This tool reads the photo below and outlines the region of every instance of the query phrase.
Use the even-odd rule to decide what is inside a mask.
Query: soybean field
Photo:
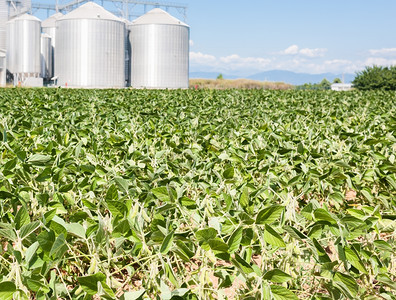
[[[396,92],[366,92],[235,90],[101,90],[8,88],[0,90],[0,300],[21,299],[278,299],[396,299]]]

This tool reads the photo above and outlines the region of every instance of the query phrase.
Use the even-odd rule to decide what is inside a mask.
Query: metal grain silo
[[[122,19],[122,20],[125,24],[125,80],[126,86],[130,86],[130,48],[131,50],[129,38],[130,31],[130,27],[132,23],[128,20],[126,19]]]
[[[14,30],[15,26],[14,20],[11,20],[7,22],[6,27],[6,52],[7,70],[11,73],[13,73],[14,69],[15,45],[15,38],[16,38]]]
[[[0,49],[0,86],[4,87],[5,85],[6,87],[6,76],[7,72],[6,65],[6,51]]]
[[[53,54],[51,42],[52,38],[48,34],[44,33],[42,34],[41,35],[41,77],[47,80],[50,80],[53,76],[52,70],[53,58]]]
[[[55,39],[56,33],[56,20],[64,16],[62,13],[55,13],[55,14],[51,16],[45,20],[41,22],[42,31],[43,33],[48,34],[51,38],[51,42],[52,50],[51,48],[52,56],[51,66],[50,73],[50,78],[52,78],[54,73],[54,63],[55,65],[54,58],[54,53],[56,38]]]
[[[51,43],[53,47],[55,47],[56,25],[56,21],[64,16],[62,13],[55,13],[55,14],[51,16],[45,20],[43,20],[41,24],[42,30],[42,32],[48,34],[51,38]]]
[[[0,0],[0,49],[6,49],[6,24],[8,20],[8,5],[6,0]]]
[[[37,18],[27,14],[25,14],[14,19],[13,20],[13,36],[14,36],[12,44],[14,57],[13,60],[13,67],[14,81],[23,83],[28,78],[39,78],[41,70],[41,55],[40,51],[41,33],[41,21]]]
[[[178,20],[159,8],[156,8],[132,22],[130,29],[131,59],[131,86],[138,88],[188,88],[189,82],[189,26]]]
[[[92,2],[88,2],[56,21],[55,71],[54,75],[59,78],[57,80],[58,85],[64,86],[81,87],[125,87],[125,23],[102,7]]]

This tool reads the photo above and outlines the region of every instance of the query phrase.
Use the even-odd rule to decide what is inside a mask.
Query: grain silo
[[[130,41],[129,42],[130,27],[132,23],[128,20],[126,19],[122,19],[122,20],[125,24],[125,80],[126,86],[130,86]]]
[[[6,24],[8,20],[8,5],[6,0],[0,0],[0,49],[6,49]]]
[[[55,43],[56,27],[56,21],[65,15],[62,15],[64,14],[57,12],[59,13],[56,13],[45,20],[43,20],[41,24],[42,30],[42,32],[48,34],[51,38],[51,43],[53,47],[55,47]]]
[[[10,17],[15,17],[19,15],[31,11],[31,0],[19,0],[15,1],[5,0],[0,0],[0,49],[6,49],[6,24]]]
[[[41,21],[37,18],[28,14],[24,14],[12,20],[13,22],[13,33],[11,33],[11,38],[13,35],[12,49],[14,58],[12,63],[13,65],[14,83],[30,86],[40,86],[41,60],[40,46],[41,38]],[[42,78],[41,80],[41,86],[42,84]]]
[[[0,49],[0,86],[6,86],[6,76],[7,72],[6,65],[6,51],[1,49]]]
[[[53,62],[53,49],[51,43],[51,36],[45,33],[42,33],[41,36],[41,77],[46,80],[50,80],[53,76],[52,70]]]
[[[155,8],[144,15],[133,21],[130,27],[131,61],[131,86],[138,88],[188,88],[189,72],[189,26],[178,20],[159,8]]]
[[[92,2],[88,2],[59,19],[56,22],[55,70],[54,75],[57,79],[57,84],[61,86],[80,87],[125,87],[125,23],[102,7]]]
[[[13,73],[14,69],[14,65],[15,49],[14,51],[15,45],[15,34],[14,30],[15,26],[14,20],[11,20],[6,23],[6,60],[7,70],[11,73]]]
[[[43,20],[41,24],[42,30],[43,33],[48,34],[51,38],[51,43],[52,61],[50,62],[51,66],[51,69],[49,69],[49,78],[52,78],[54,73],[54,53],[56,38],[55,40],[56,32],[56,22],[59,18],[63,17],[63,13],[55,13],[55,14],[51,16],[45,20]]]

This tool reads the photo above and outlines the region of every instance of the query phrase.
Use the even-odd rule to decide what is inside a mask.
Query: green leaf
[[[36,253],[37,250],[39,246],[39,242],[37,241],[34,243],[26,250],[25,255],[25,260],[28,265],[29,265],[30,261]]]
[[[16,287],[14,283],[10,281],[4,281],[0,283],[0,300],[9,300],[13,299],[13,295],[15,291],[16,293]]]
[[[128,193],[129,185],[129,184],[128,180],[118,177],[114,179],[116,180],[115,181],[117,185],[123,192]]]
[[[66,228],[67,232],[74,235],[78,237],[85,238],[85,230],[83,226],[81,224],[77,223],[69,223],[71,224],[66,224]]]
[[[327,254],[326,252],[318,241],[314,238],[313,239],[313,244],[317,252],[319,258],[319,262],[323,263],[327,263],[331,262],[331,260]]]
[[[109,210],[112,214],[114,216],[121,215],[119,216],[124,216],[127,212],[128,210],[126,206],[123,202],[119,201],[107,200],[106,203]]]
[[[267,280],[271,281],[275,283],[281,283],[286,282],[292,279],[292,277],[288,274],[279,269],[274,269],[265,273],[264,277],[263,278]]]
[[[336,220],[331,216],[329,212],[324,209],[318,208],[320,209],[316,209],[314,212],[315,219],[318,221],[325,221],[335,225],[336,223],[337,225],[337,220]]]
[[[389,277],[388,275],[384,274],[379,274],[376,279],[383,284],[384,284],[392,289],[396,291],[396,282]]]
[[[39,221],[35,221],[35,222],[30,223],[22,226],[20,230],[20,234],[19,235],[21,239],[23,239],[30,235],[32,233],[39,228],[41,224],[40,223]]]
[[[339,288],[341,291],[348,299],[355,298],[358,292],[358,286],[354,278],[348,275],[338,272],[336,272],[333,278],[333,282],[335,286]]]
[[[223,177],[226,179],[232,179],[234,176],[234,168],[232,167],[230,167],[226,169],[223,173]]]
[[[17,237],[14,230],[12,225],[7,223],[0,223],[0,237],[3,237],[11,241],[16,241]]]
[[[208,242],[208,243],[210,247],[213,251],[227,252],[228,250],[228,245],[221,240],[222,239],[217,238],[215,239],[210,239]]]
[[[152,189],[151,192],[161,201],[166,202],[170,202],[170,198],[167,187],[166,186],[163,186]]]
[[[285,231],[289,233],[290,236],[296,239],[301,240],[308,239],[308,237],[292,226],[285,225],[284,228]]]
[[[392,252],[393,250],[392,246],[388,243],[386,241],[380,240],[376,240],[373,242],[375,247],[380,250],[383,251],[387,251]]]
[[[286,247],[286,245],[283,240],[282,238],[273,228],[266,224],[265,226],[264,237],[265,242],[276,247]]]
[[[353,266],[360,271],[365,274],[367,274],[367,271],[360,258],[357,252],[350,248],[346,246],[345,245],[344,250],[345,256],[347,261],[353,265],[351,266]]]
[[[211,228],[202,229],[197,231],[195,235],[196,235],[196,237],[199,242],[206,242],[211,239],[213,239],[216,237],[217,233],[217,231],[213,228],[209,227]]]
[[[254,271],[251,265],[248,263],[241,257],[237,254],[235,252],[235,258],[233,258],[231,259],[232,263],[242,271],[242,273],[247,274],[253,273]]]
[[[249,191],[247,186],[245,186],[242,191],[239,201],[239,204],[242,206],[240,207],[246,208],[249,204]]]
[[[275,300],[298,300],[298,298],[294,293],[282,286],[276,285],[271,285],[270,287],[272,296],[273,296]]]
[[[174,234],[174,232],[172,232],[166,236],[161,246],[160,251],[164,255],[168,253],[172,245]]]
[[[27,163],[31,164],[32,165],[44,165],[48,163],[51,159],[51,156],[39,154],[35,154],[28,158]]]
[[[85,292],[89,295],[95,295],[98,291],[98,282],[104,282],[105,284],[106,277],[105,275],[99,272],[95,274],[87,276],[79,277],[77,277],[77,280],[80,285]]]
[[[264,209],[259,212],[256,218],[256,224],[270,224],[276,221],[280,217],[282,213],[285,208],[284,206],[274,205],[271,206]]]
[[[15,217],[15,221],[16,229],[19,230],[22,226],[30,223],[30,218],[29,214],[26,209],[22,206],[17,213]]]
[[[55,259],[59,259],[62,258],[63,254],[68,250],[68,245],[67,247],[66,242],[64,234],[60,234],[56,239],[52,246],[50,251],[49,256],[53,256]]]
[[[105,196],[106,202],[109,200],[118,200],[118,191],[116,185],[112,184],[114,185],[111,185],[106,194],[106,198]]]
[[[238,227],[232,234],[227,243],[228,243],[228,248],[229,246],[228,252],[231,254],[238,250],[240,246],[242,238],[243,231],[243,227]]]
[[[132,292],[126,292],[122,295],[120,299],[123,300],[142,300],[144,295],[146,291],[145,289],[140,289],[140,290]]]

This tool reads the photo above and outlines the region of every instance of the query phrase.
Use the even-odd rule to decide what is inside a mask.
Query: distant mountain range
[[[336,78],[342,79],[343,75],[341,74],[326,73],[318,74],[298,73],[289,71],[277,70],[272,70],[259,73],[249,76],[245,77],[234,75],[222,74],[224,79],[230,79],[245,78],[254,80],[276,82],[283,82],[295,85],[301,85],[305,83],[319,83],[325,78],[331,82]],[[190,72],[190,78],[196,78],[215,79],[221,72]],[[348,74],[344,74],[344,82],[349,83],[355,78],[355,74]]]

